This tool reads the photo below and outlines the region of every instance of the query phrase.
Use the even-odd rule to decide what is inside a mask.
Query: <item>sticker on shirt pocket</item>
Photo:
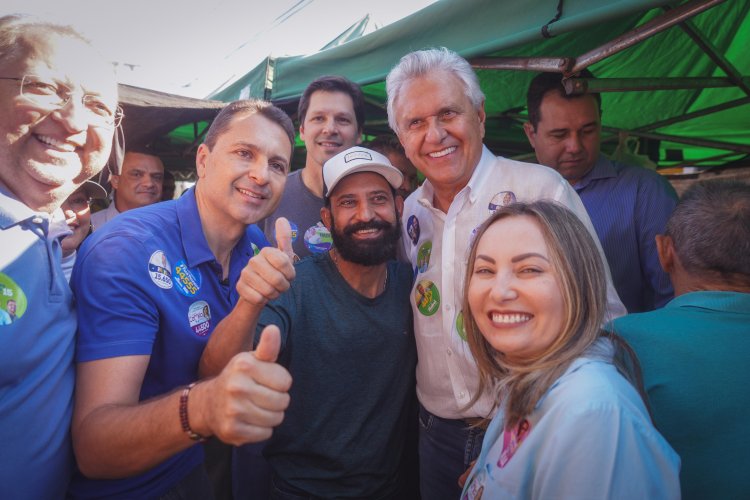
[[[415,289],[415,302],[420,313],[426,316],[431,316],[438,310],[440,303],[440,295],[437,287],[431,280],[423,280],[418,282]]]
[[[432,247],[432,241],[427,241],[421,245],[418,251],[417,256],[417,267],[420,272],[424,273],[428,268],[431,255]]]
[[[488,205],[488,209],[490,216],[501,207],[507,206],[516,201],[516,195],[511,191],[502,191],[493,196],[491,200]]]
[[[186,297],[191,297],[196,295],[200,288],[202,279],[201,274],[199,269],[189,269],[185,260],[180,260],[176,265],[174,269],[174,283],[179,292]]]
[[[27,308],[27,299],[23,291],[14,280],[4,273],[0,273],[0,326],[11,324],[24,315]]]
[[[330,231],[320,221],[317,224],[308,228],[304,235],[304,241],[306,246],[311,253],[321,253],[326,252],[332,248],[332,237]]]
[[[513,456],[523,441],[531,430],[531,423],[526,419],[524,419],[519,422],[515,428],[503,431],[503,442],[502,451],[497,463],[497,467],[504,468]]]
[[[413,245],[417,245],[419,239],[420,233],[420,227],[418,218],[414,215],[412,215],[408,218],[407,225],[407,233]]]
[[[171,289],[173,285],[170,264],[164,252],[160,250],[156,250],[150,257],[148,265],[148,269],[152,282],[162,289]]]
[[[210,307],[206,301],[198,301],[193,303],[189,306],[188,317],[190,326],[197,335],[202,337],[208,334],[210,327],[210,318],[211,320]]]

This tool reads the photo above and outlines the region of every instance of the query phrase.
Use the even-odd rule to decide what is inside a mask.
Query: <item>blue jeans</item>
[[[454,420],[444,419],[432,414],[420,405],[419,412],[420,431],[419,436],[420,483],[421,497],[426,500],[456,500],[460,498],[462,489],[458,486],[458,479],[466,470],[471,462],[478,457],[484,436],[484,429],[470,428],[470,424],[463,420]]]

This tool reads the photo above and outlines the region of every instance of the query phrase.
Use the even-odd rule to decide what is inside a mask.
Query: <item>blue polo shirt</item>
[[[251,225],[231,253],[229,280],[221,281],[222,270],[206,242],[197,207],[194,188],[178,199],[125,212],[93,234],[81,247],[71,281],[78,302],[79,326],[76,360],[80,362],[123,356],[151,355],[140,393],[141,400],[167,393],[198,379],[198,363],[213,329],[231,310],[238,298],[235,285],[248,260],[267,242],[261,231]],[[76,473],[70,492],[77,498],[149,498],[161,496],[203,461],[202,446],[193,446],[140,475],[120,480],[90,480]]]
[[[673,188],[663,176],[645,168],[613,162],[601,154],[592,170],[573,186],[585,206],[602,246],[610,268],[614,285],[621,300],[629,313],[647,311],[662,307],[673,297],[674,292],[669,277],[660,266],[656,250],[655,235],[663,233],[668,219],[676,206],[677,196]]]
[[[73,297],[62,270],[60,239],[70,233],[60,210],[53,221],[48,213],[35,213],[0,187],[0,308],[4,313],[0,328],[0,497],[10,499],[61,498],[67,486],[74,465],[69,432],[72,414],[74,379],[73,355],[76,324]],[[9,313],[8,301],[15,301],[15,315]]]

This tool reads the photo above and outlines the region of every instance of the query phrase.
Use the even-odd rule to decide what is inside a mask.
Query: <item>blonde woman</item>
[[[480,370],[480,391],[491,390],[496,394],[497,413],[489,425],[479,457],[465,484],[462,499],[489,498],[679,498],[679,458],[654,427],[634,381],[627,378],[633,357],[624,356],[628,346],[601,331],[606,304],[605,271],[594,242],[582,223],[567,209],[551,202],[515,203],[500,209],[478,229],[470,254],[465,287],[464,313],[468,344]]]

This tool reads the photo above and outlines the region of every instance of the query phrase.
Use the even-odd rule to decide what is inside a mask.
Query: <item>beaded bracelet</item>
[[[183,389],[180,397],[179,410],[180,421],[184,432],[188,435],[190,439],[200,442],[204,442],[207,438],[193,431],[190,426],[188,415],[188,397],[191,390],[197,383],[193,382]]]

